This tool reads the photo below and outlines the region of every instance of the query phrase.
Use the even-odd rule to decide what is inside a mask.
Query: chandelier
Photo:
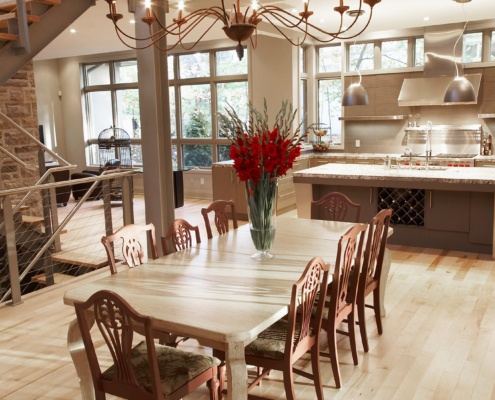
[[[299,46],[305,43],[307,39],[320,43],[328,43],[336,39],[351,39],[356,37],[366,30],[372,18],[373,7],[382,0],[359,0],[359,8],[351,10],[349,6],[344,5],[344,0],[339,0],[340,4],[333,9],[340,21],[333,32],[328,31],[319,26],[317,22],[310,22],[310,17],[314,14],[310,9],[310,0],[304,0],[301,13],[292,13],[274,5],[263,5],[254,0],[242,13],[240,0],[236,0],[231,9],[227,10],[223,0],[216,6],[198,9],[187,14],[184,10],[184,0],[179,0],[177,18],[173,18],[172,23],[167,24],[159,20],[150,0],[145,0],[146,15],[141,21],[149,26],[149,36],[139,38],[126,33],[117,25],[124,15],[117,13],[116,0],[106,0],[109,6],[109,12],[107,16],[114,24],[117,35],[123,44],[132,49],[143,49],[152,46],[168,51],[173,49],[179,45],[186,50],[193,49],[216,23],[220,22],[227,37],[238,44],[236,49],[238,57],[242,59],[244,50],[241,43],[249,39],[254,49],[257,45],[257,28],[259,23],[264,21],[270,24],[286,39],[294,46]],[[365,3],[369,8],[368,17],[357,33],[352,31],[358,25],[358,20],[365,12]],[[296,31],[303,37],[294,41],[283,31],[287,29]],[[167,37],[167,47],[162,49],[158,43],[163,37]],[[187,42],[193,31],[200,37],[194,41]],[[344,25],[344,15],[351,17],[350,23]],[[143,45],[127,43],[132,40]]]

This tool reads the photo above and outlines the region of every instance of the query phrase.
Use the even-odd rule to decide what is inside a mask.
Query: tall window
[[[87,162],[94,165],[99,165],[97,140],[100,133],[110,127],[117,127],[125,130],[130,135],[132,147],[131,155],[133,164],[138,165],[142,164],[140,137],[141,139],[139,100],[137,77],[137,60],[122,60],[116,61],[87,64],[83,65],[83,77],[87,124],[86,137],[88,145]]]
[[[495,31],[493,31],[491,35],[491,44],[490,59],[491,61],[495,61]]]
[[[237,114],[247,120],[248,108],[247,56],[241,61],[237,60],[236,51],[232,49],[206,52],[172,55],[168,56],[168,65],[170,117],[170,126],[172,141],[172,156],[174,167],[210,167],[212,162],[228,160],[230,151],[229,140],[219,134],[215,116],[229,105],[236,110]],[[98,136],[103,130],[112,126],[124,129],[131,138],[133,165],[142,165],[141,142],[141,130],[136,60],[126,60],[86,64],[82,66],[87,124],[88,164],[99,165],[98,152]]]
[[[333,145],[340,146],[343,144],[341,124],[339,118],[342,114],[342,108],[341,104],[342,98],[342,82],[341,78],[342,54],[342,49],[341,45],[333,45],[331,46],[319,47],[317,52],[318,58],[317,82],[318,108],[317,122],[319,126],[327,130],[327,134]]]
[[[189,168],[196,167],[211,167],[212,162],[228,160],[230,148],[228,139],[222,136],[218,130],[216,119],[216,113],[225,111],[229,106],[233,108],[241,118],[248,119],[248,105],[247,56],[239,62],[234,49],[206,52],[170,55],[168,59],[170,86],[170,97],[173,159],[177,167]]]

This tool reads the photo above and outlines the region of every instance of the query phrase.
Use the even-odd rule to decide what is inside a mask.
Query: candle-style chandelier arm
[[[164,26],[156,15],[153,10],[153,15],[159,28],[163,30],[166,34],[176,34],[177,28],[186,25],[186,29],[190,31],[190,25],[195,27],[205,18],[210,17],[214,17],[214,24],[220,19],[225,25],[224,16],[220,7],[213,7],[207,8],[199,9],[183,17],[182,16],[177,19],[174,19],[172,23],[167,26]]]
[[[259,5],[259,10],[256,11],[256,15],[260,17],[264,17],[275,29],[294,45],[302,45],[307,36],[320,43],[328,43],[336,39],[351,39],[356,37],[366,30],[372,18],[372,12],[374,4],[370,4],[370,10],[368,19],[362,30],[352,35],[346,36],[342,35],[352,29],[357,22],[364,9],[363,0],[360,0],[358,9],[354,10],[354,17],[351,23],[343,30],[344,13],[349,7],[343,5],[342,0],[340,6],[333,9],[340,14],[340,22],[337,32],[330,32],[313,24],[308,20],[312,12],[308,10],[309,2],[307,4],[304,11],[300,13],[298,17],[292,13],[282,10],[275,6],[267,5],[268,6]],[[296,29],[305,34],[304,40],[300,41],[296,44],[291,40],[278,28],[275,21],[289,29]],[[323,35],[330,38],[325,39],[320,35]],[[364,0],[364,3],[369,3],[365,0]]]
[[[175,35],[177,40],[174,44],[167,45],[166,49],[157,43],[154,43],[155,47],[156,47],[160,50],[165,51],[169,51],[175,49],[179,45],[187,51],[193,49],[203,38],[210,30],[216,24],[217,20],[215,20],[208,26],[198,39],[191,43],[187,44],[183,42],[193,30],[195,25],[188,27],[187,30],[180,32],[172,34]],[[159,39],[155,42],[168,35],[166,33],[163,33]],[[199,24],[202,20],[197,20],[194,24]]]
[[[255,49],[257,42],[257,28],[259,23],[264,20],[269,24],[294,46],[300,46],[309,38],[318,43],[328,43],[336,39],[346,40],[355,38],[367,29],[373,16],[373,7],[382,0],[359,0],[359,9],[349,11],[349,6],[345,5],[343,0],[339,0],[339,4],[333,11],[340,15],[340,22],[335,32],[330,32],[308,21],[313,14],[310,8],[310,0],[305,0],[302,12],[295,14],[274,5],[260,5],[257,0],[252,0],[252,5],[247,7],[242,14],[240,0],[235,0],[230,11],[226,11],[225,0],[220,0],[221,5],[198,9],[189,13],[184,13],[184,1],[180,0],[178,10],[177,18],[173,18],[173,22],[167,25],[160,20],[149,0],[145,0],[146,16],[140,19],[149,26],[150,36],[139,38],[125,33],[118,25],[118,21],[124,17],[116,11],[116,0],[106,0],[109,5],[109,13],[107,17],[112,20],[118,37],[126,46],[135,49],[143,49],[154,45],[162,50],[171,50],[180,44],[184,49],[189,50],[198,44],[218,21],[222,21],[224,33],[232,40],[238,43],[237,50],[240,59],[243,55],[243,47],[241,43],[249,39]],[[354,34],[349,34],[364,12],[365,5],[369,6],[369,15],[363,28]],[[201,30],[199,38],[189,45],[184,42],[191,32]],[[174,38],[174,44],[161,48],[158,42],[167,35]],[[304,36],[295,41],[288,36],[286,29],[298,31]],[[150,42],[140,47],[126,43],[126,39]],[[344,27],[344,14],[350,14],[353,18],[352,22]],[[211,19],[212,23],[203,23],[207,19]]]

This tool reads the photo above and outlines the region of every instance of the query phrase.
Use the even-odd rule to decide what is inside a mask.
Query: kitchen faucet
[[[412,169],[412,152],[411,148],[406,148],[405,150],[405,154],[408,155],[409,155],[409,169]]]
[[[425,134],[426,135],[425,142],[425,150],[426,156],[425,169],[428,170],[429,162],[432,155],[431,137],[432,131],[432,121],[427,121],[426,125]]]

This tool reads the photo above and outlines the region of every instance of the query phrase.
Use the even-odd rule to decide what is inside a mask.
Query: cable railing
[[[102,236],[109,235],[122,226],[134,222],[133,199],[133,178],[138,172],[134,170],[108,170],[100,175],[81,179],[34,185],[27,187],[0,191],[0,202],[2,209],[0,216],[0,302],[11,301],[12,305],[20,303],[23,295],[92,271],[107,264],[106,254],[100,241]],[[13,205],[13,200],[20,195],[29,193],[33,196],[40,196],[44,211],[42,216],[23,215],[29,207]],[[77,201],[69,201],[65,207],[57,206],[57,190],[64,188],[70,191],[77,185],[86,184],[86,193]],[[122,191],[121,200],[117,203],[111,199],[112,184],[117,179],[121,181]]]

